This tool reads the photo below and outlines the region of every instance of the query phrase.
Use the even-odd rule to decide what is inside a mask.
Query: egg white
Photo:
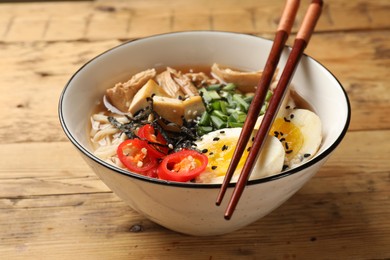
[[[204,183],[222,183],[226,173],[226,171],[220,172],[221,168],[227,169],[231,160],[231,156],[235,148],[241,132],[242,128],[227,128],[225,129],[217,130],[202,136],[202,139],[196,142],[197,148],[200,150],[207,151],[204,155],[210,155],[211,152],[213,155],[224,154],[221,147],[228,142],[231,155],[229,158],[225,158],[223,157],[209,160],[209,164],[205,171],[197,178],[197,182]],[[251,172],[250,179],[257,179],[278,173],[283,169],[284,155],[285,153],[282,145],[276,137],[268,136],[263,149]],[[236,182],[244,164],[240,163],[236,170],[232,179],[232,182]],[[243,160],[245,161],[248,152],[244,152]],[[251,144],[251,140],[248,145],[249,147]],[[216,166],[215,170],[211,167]]]

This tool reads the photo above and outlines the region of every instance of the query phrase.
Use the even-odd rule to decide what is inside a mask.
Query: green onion
[[[227,84],[221,89],[227,91],[231,91],[236,89],[236,87],[234,83],[229,83]]]
[[[210,85],[206,87],[206,90],[209,91],[217,91],[221,90],[221,88],[222,84],[212,84],[214,85]]]
[[[218,110],[213,110],[215,111],[212,111],[211,115],[216,116],[223,120],[227,120],[228,116],[223,113],[222,112]]]
[[[219,95],[217,91],[213,90],[211,91],[207,91],[210,96],[213,100],[220,99],[221,99],[221,96]]]
[[[229,113],[227,113],[227,109],[228,103],[225,101],[220,101],[220,108],[223,114],[225,114],[225,115]]]
[[[234,100],[240,105],[244,108],[245,111],[248,111],[249,107],[249,104],[246,102],[245,101],[241,96],[242,95],[236,94],[233,95],[233,100]]]
[[[237,127],[243,127],[244,123],[232,122],[228,122],[228,126],[232,128]]]
[[[243,123],[245,121],[246,117],[246,113],[245,113],[241,111],[236,111],[229,116],[235,120],[234,122],[238,122]]]
[[[200,94],[205,102],[208,103],[212,101],[212,98],[208,91],[205,88],[201,88],[200,90],[199,88]]]
[[[199,135],[201,136],[210,132],[213,131],[213,127],[211,126],[198,126],[197,129],[198,136]]]
[[[217,100],[219,101],[215,101],[211,103],[211,106],[213,110],[221,110],[221,101]]]
[[[269,101],[272,96],[272,92],[269,90],[268,90],[265,100],[268,101]]]
[[[209,126],[211,123],[210,119],[210,115],[206,112],[204,112],[201,117],[198,124],[202,126]]]
[[[212,115],[210,116],[212,124],[214,125],[216,129],[220,129],[226,127],[226,123],[220,118],[216,116]]]
[[[206,112],[203,113],[199,120],[197,127],[197,131],[199,135],[203,135],[212,131],[226,127],[242,127],[246,119],[248,110],[254,97],[254,93],[242,93],[237,89],[235,84],[231,83],[226,84],[213,84],[199,89],[199,91],[206,107]],[[266,97],[265,102],[261,110],[260,115],[264,114],[265,111],[268,106],[269,101],[272,95],[272,91],[268,91]]]

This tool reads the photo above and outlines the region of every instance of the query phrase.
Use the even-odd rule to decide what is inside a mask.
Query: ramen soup
[[[214,63],[211,67],[205,67],[188,69],[167,67],[162,70],[150,69],[134,74],[128,81],[109,87],[91,116],[90,136],[95,155],[103,160],[134,173],[170,181],[205,183],[222,183],[237,143],[251,102],[254,96],[254,90],[262,75],[262,71],[246,72],[225,67]],[[276,174],[301,164],[313,157],[319,148],[322,139],[320,118],[289,88],[260,154],[253,168],[250,179],[257,179]],[[276,84],[274,79],[252,133],[256,134]],[[236,181],[250,150],[253,138],[251,138],[234,174],[232,181]]]

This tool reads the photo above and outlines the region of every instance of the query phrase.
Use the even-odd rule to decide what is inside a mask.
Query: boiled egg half
[[[195,142],[198,149],[208,156],[208,165],[205,171],[195,180],[200,183],[222,183],[228,168],[241,132],[242,128],[225,128],[227,129],[216,130],[205,135],[199,140]],[[257,179],[281,172],[283,167],[285,151],[280,141],[275,136],[268,136],[263,149],[254,167],[250,176],[250,179]],[[235,171],[232,182],[236,182],[241,171],[248,156],[252,141],[250,141],[247,146]]]

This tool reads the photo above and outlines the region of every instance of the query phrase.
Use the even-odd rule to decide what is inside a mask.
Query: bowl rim
[[[113,47],[99,54],[88,61],[79,68],[71,77],[65,85],[60,95],[58,106],[58,114],[60,123],[64,132],[67,137],[79,151],[90,159],[102,166],[122,175],[140,180],[156,184],[186,188],[198,188],[219,189],[221,184],[200,183],[184,182],[173,182],[145,176],[122,169],[106,162],[94,155],[78,142],[66,125],[64,116],[62,111],[65,95],[70,84],[76,75],[80,73],[81,70],[93,61],[110,52],[125,45],[144,40],[148,40],[164,36],[168,36],[182,34],[202,33],[205,34],[224,34],[239,35],[257,38],[267,41],[272,42],[274,41],[260,36],[249,34],[234,32],[202,30],[195,30],[193,31],[182,31],[157,34],[135,39],[129,40]],[[303,55],[317,64],[324,69],[335,79],[343,93],[347,107],[347,117],[343,128],[340,134],[334,142],[326,149],[322,153],[301,165],[289,170],[283,171],[277,174],[258,179],[248,180],[247,186],[274,181],[292,175],[313,165],[325,158],[338,146],[346,134],[351,120],[351,105],[346,91],[340,82],[333,73],[317,60],[304,53]],[[228,187],[234,187],[236,183],[229,183]],[[284,47],[291,50],[291,46],[286,46]]]

